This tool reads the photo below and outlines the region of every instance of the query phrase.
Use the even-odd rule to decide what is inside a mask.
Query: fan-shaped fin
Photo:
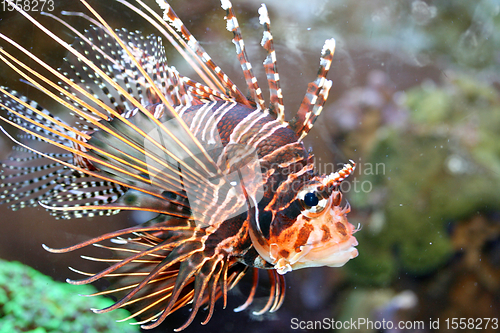
[[[188,303],[193,302],[193,312],[188,319],[188,323],[192,321],[198,309],[205,304],[213,308],[216,299],[222,296],[222,287],[220,282],[233,286],[246,270],[246,266],[239,264],[234,261],[228,262],[224,256],[220,255],[207,256],[202,245],[205,232],[198,228],[193,228],[188,220],[172,219],[164,215],[160,216],[143,225],[108,234],[72,247],[60,250],[48,249],[53,252],[66,252],[92,244],[110,250],[114,254],[113,258],[81,257],[88,260],[106,262],[112,265],[96,274],[73,270],[86,276],[83,280],[69,282],[75,284],[87,284],[102,278],[109,279],[110,289],[91,295],[111,295],[119,298],[116,303],[104,309],[94,310],[95,313],[107,312],[120,307],[128,309],[132,314],[123,320],[135,318],[150,328],[159,325],[167,315]],[[228,267],[230,271],[227,278],[222,281],[224,267]],[[105,240],[112,240],[112,245],[100,244]]]

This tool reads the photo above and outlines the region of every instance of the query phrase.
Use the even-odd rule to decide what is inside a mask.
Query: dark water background
[[[201,316],[184,332],[292,332],[291,320],[312,321],[324,318],[425,321],[425,328],[394,331],[430,332],[429,319],[440,320],[440,331],[446,331],[445,320],[449,318],[483,318],[500,317],[500,86],[500,15],[500,2],[491,0],[471,1],[393,1],[373,0],[351,1],[266,1],[270,14],[288,119],[294,115],[304,95],[307,84],[315,78],[323,41],[334,36],[338,45],[329,77],[334,83],[325,109],[304,143],[314,149],[318,168],[323,172],[331,172],[350,159],[359,162],[359,169],[345,194],[352,206],[350,222],[364,227],[358,234],[360,256],[342,268],[319,268],[300,270],[287,274],[287,297],[283,306],[277,313],[257,317],[248,312],[235,314],[231,309],[243,303],[250,284],[245,280],[229,299],[229,309],[223,310],[219,303],[209,325],[200,326]],[[95,264],[78,258],[82,254],[100,253],[96,248],[62,255],[48,254],[40,245],[63,247],[110,231],[129,226],[146,217],[122,213],[115,217],[55,221],[42,207],[13,212],[0,205],[0,258],[20,261],[60,281],[79,276],[66,268],[72,266],[82,270],[95,270]],[[244,90],[244,82],[231,40],[232,34],[225,29],[224,12],[217,1],[170,1],[173,8],[219,66]],[[60,65],[65,52],[17,13],[0,10],[0,31],[23,45],[55,67]],[[250,59],[266,96],[265,74],[261,65],[266,53],[260,46],[262,32],[257,13],[261,1],[233,1],[234,7],[240,23]],[[91,1],[92,6],[114,27],[153,33],[153,27],[114,1]],[[21,82],[13,72],[0,65],[0,84],[15,89],[51,110],[58,108],[48,97]],[[197,78],[173,49],[167,46],[168,60],[184,75]],[[71,33],[49,18],[34,16],[68,42],[72,40]],[[153,332],[162,332],[180,326],[188,313],[185,308]],[[56,0],[54,15],[63,10],[86,11],[82,4]],[[253,309],[258,311],[266,300],[266,285],[264,280]],[[12,144],[3,135],[0,139],[0,156],[6,157]],[[88,24],[84,19],[71,17],[66,19],[81,32]],[[154,1],[146,2],[157,9]]]

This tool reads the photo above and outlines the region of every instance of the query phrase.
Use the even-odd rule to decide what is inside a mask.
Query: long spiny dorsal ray
[[[331,38],[331,39],[326,40],[321,53],[319,70],[316,80],[308,84],[307,92],[296,115],[289,123],[291,129],[295,131],[299,137],[300,142],[308,133],[313,126],[314,122],[321,112],[323,105],[327,98],[330,89],[332,85],[332,81],[325,79],[331,65],[335,49],[335,39]]]
[[[73,52],[72,50],[69,51],[72,51],[72,53],[77,54],[79,54],[77,52]],[[207,198],[208,198],[208,196],[204,196]],[[146,114],[149,116],[149,113]],[[205,192],[206,195],[208,192]],[[102,23],[105,24],[105,22]],[[112,206],[115,207],[117,206]],[[135,60],[134,58],[133,60]],[[94,208],[93,206],[92,208]]]
[[[223,92],[229,96],[234,98],[237,102],[251,107],[251,104],[238,88],[222,70],[219,66],[216,65],[208,54],[196,39],[189,31],[184,24],[178,17],[173,10],[170,5],[163,0],[157,0],[157,2],[164,11],[164,20],[168,22],[177,29],[180,34],[187,42],[187,44],[219,79],[223,84],[224,87]]]
[[[95,71],[100,76],[106,80],[110,85],[122,94],[136,107],[168,135],[180,146],[186,148],[184,144],[170,132],[167,128],[151,115],[151,113],[142,105],[97,66],[91,62],[83,55],[50,31],[33,18],[21,8],[10,0],[7,0],[13,7],[41,30],[69,51],[80,59]],[[198,172],[158,142],[150,137],[143,131],[135,126],[129,121],[113,110],[111,110],[111,114],[125,123],[130,126],[139,133],[144,136],[144,139],[149,141],[154,145],[183,166],[187,172],[192,173],[196,176],[202,177]],[[198,164],[201,168],[210,173],[205,164],[204,164],[188,150],[186,150]],[[101,23],[106,26],[106,22],[83,0],[79,0],[84,3],[94,15],[102,20]],[[136,64],[139,70],[143,70],[127,48],[123,46],[125,50]],[[179,122],[186,131],[186,135],[190,136],[189,131],[181,118]],[[107,25],[108,32],[117,39],[116,35]],[[195,138],[191,136],[194,143],[201,147],[199,141]],[[166,107],[173,108],[167,102]],[[152,80],[146,74],[146,79]],[[203,148],[200,150],[206,154],[206,152]],[[206,155],[207,159],[211,160],[210,156]],[[116,42],[123,44],[119,39]],[[172,114],[176,115],[175,110]],[[152,84],[153,88],[157,88]]]
[[[201,100],[208,100],[212,101],[216,100],[229,101],[233,102],[235,100],[219,92],[197,82],[185,76],[179,74],[179,78],[187,85],[190,90],[191,94],[197,97]]]
[[[260,88],[258,84],[257,79],[253,73],[252,66],[248,58],[244,42],[239,24],[232,7],[232,3],[228,0],[221,0],[222,7],[226,12],[227,30],[233,33],[234,37],[232,41],[236,48],[237,57],[239,61],[249,90],[249,94],[261,110],[265,110],[265,102]]]
[[[201,144],[198,139],[191,134],[187,125],[177,113],[164,96],[155,84],[151,77],[147,73],[138,62],[129,49],[120,39],[113,30],[101,16],[84,0],[80,0],[106,28],[109,34],[113,36],[134,63],[143,76],[149,83],[155,92],[162,101],[165,106],[170,110],[178,122],[190,137],[200,150],[208,161],[215,165],[213,161]],[[197,162],[201,168],[208,172],[210,172],[208,168],[191,152],[187,146],[182,142],[168,129],[157,119],[152,116],[140,103],[135,102],[142,107],[141,111],[142,111],[165,132],[170,136],[173,141],[183,148],[190,154],[191,158]],[[183,165],[191,170],[193,169],[189,166]],[[113,85],[117,85],[112,79]],[[177,162],[183,164],[183,163],[179,161]]]
[[[282,124],[286,124],[285,118],[282,89],[281,89],[277,65],[277,59],[270,27],[270,18],[265,4],[262,4],[259,10],[259,22],[263,25],[264,29],[263,37],[261,43],[262,47],[268,52],[267,56],[263,64],[266,74],[270,92],[270,102],[271,106],[270,111]]]
[[[161,17],[148,6],[139,0],[135,1],[155,18],[159,22],[166,27],[170,34],[165,31],[162,27],[149,16],[138,8],[134,6],[127,1],[123,0],[114,0],[126,6],[138,14],[145,19],[158,30],[181,55],[211,89],[215,91],[219,88],[223,93],[224,87],[220,80],[214,74],[200,58],[185,42],[170,25],[165,22]],[[178,44],[172,37],[173,35],[185,49],[181,48]],[[203,70],[200,69],[193,59],[200,65]]]
[[[142,17],[157,29],[181,55],[193,69],[212,90],[217,90],[216,84],[222,90],[224,89],[218,80],[202,61],[199,58],[187,45],[175,31],[174,29],[167,24],[148,6],[140,1],[136,1],[144,8],[170,31],[170,34],[165,31],[162,27],[149,16],[138,8],[134,6],[127,1],[123,0],[114,0],[129,8]],[[100,27],[105,30],[105,28],[102,24],[85,14],[80,12],[72,12],[64,11],[60,14],[70,16],[79,16],[89,21],[95,25]],[[176,37],[184,48],[180,47],[178,43],[173,39],[171,35]],[[200,65],[202,69],[192,60],[194,59]],[[51,14],[45,13],[45,15],[52,16]]]

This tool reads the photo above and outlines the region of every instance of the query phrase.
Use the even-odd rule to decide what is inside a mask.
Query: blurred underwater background
[[[244,302],[251,284],[246,279],[230,293],[228,308],[223,311],[220,300],[210,322],[202,327],[203,314],[183,332],[260,332],[265,333],[307,331],[368,332],[494,332],[493,320],[487,328],[471,325],[461,329],[449,327],[452,318],[495,318],[500,319],[500,0],[411,0],[401,1],[379,0],[302,0],[233,0],[254,72],[264,87],[265,73],[261,65],[266,53],[261,47],[262,30],[257,11],[262,1],[268,6],[277,55],[287,117],[294,116],[305,93],[307,84],[315,78],[321,49],[325,39],[335,37],[337,48],[328,78],[334,81],[329,99],[319,119],[304,141],[314,151],[318,172],[333,172],[350,159],[358,163],[356,173],[342,188],[352,208],[348,216],[352,224],[362,226],[357,234],[359,255],[341,268],[310,268],[287,273],[287,295],[283,307],[276,313],[254,316],[252,310],[259,310],[267,300],[268,287],[264,278],[250,311],[235,313],[231,310]],[[0,205],[0,332],[140,332],[140,328],[115,321],[128,315],[112,312],[110,316],[93,314],[89,309],[105,307],[111,300],[77,296],[95,292],[92,287],[79,288],[62,283],[66,278],[79,279],[79,274],[68,270],[68,266],[84,271],[94,271],[103,264],[82,260],[79,255],[97,255],[106,250],[95,248],[57,255],[46,252],[41,246],[62,247],[148,220],[147,214],[121,213],[114,217],[55,220],[41,207],[12,212],[6,205]],[[215,61],[242,89],[245,85],[219,1],[174,0],[169,3]],[[21,16],[0,8],[0,31],[27,47],[55,67],[59,66],[65,53]],[[155,32],[149,24],[114,1],[89,1],[112,27],[141,31],[146,35]],[[59,106],[34,88],[25,84],[6,66],[0,65],[1,85],[13,88],[57,113]],[[378,329],[365,326],[336,328],[307,326],[326,318],[342,321],[365,319],[409,323],[408,328]],[[169,61],[184,75],[197,79],[183,59],[164,41]],[[190,309],[182,309],[153,332],[168,332],[184,323]],[[70,43],[73,35],[52,19],[34,15]],[[65,10],[86,12],[79,2],[56,1],[53,15]],[[13,145],[3,134],[0,138],[0,157],[5,160]],[[89,23],[77,17],[66,17],[81,32]],[[157,8],[155,1],[145,1],[153,8]],[[101,283],[94,286],[99,290],[106,287]]]

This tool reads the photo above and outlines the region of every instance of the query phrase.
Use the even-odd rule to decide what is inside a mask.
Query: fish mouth
[[[290,263],[291,269],[297,269],[301,268],[326,266],[331,267],[340,267],[346,264],[349,260],[357,257],[359,253],[357,248],[358,242],[354,235],[361,228],[356,228],[346,220],[346,214],[350,212],[350,205],[348,204],[344,207],[335,206],[330,196],[328,207],[330,210],[330,216],[336,217],[334,220],[336,224],[342,224],[343,231],[330,239],[326,241],[321,240],[310,244],[305,244],[301,249],[300,256]],[[346,236],[339,236],[342,234]]]
[[[331,267],[340,267],[347,263],[349,260],[357,257],[359,253],[356,247],[358,243],[357,239],[352,235],[348,240],[338,243],[340,242],[333,241],[325,243],[312,245],[306,245],[302,247],[302,252],[306,253],[290,266],[293,270],[302,268],[326,266]]]

